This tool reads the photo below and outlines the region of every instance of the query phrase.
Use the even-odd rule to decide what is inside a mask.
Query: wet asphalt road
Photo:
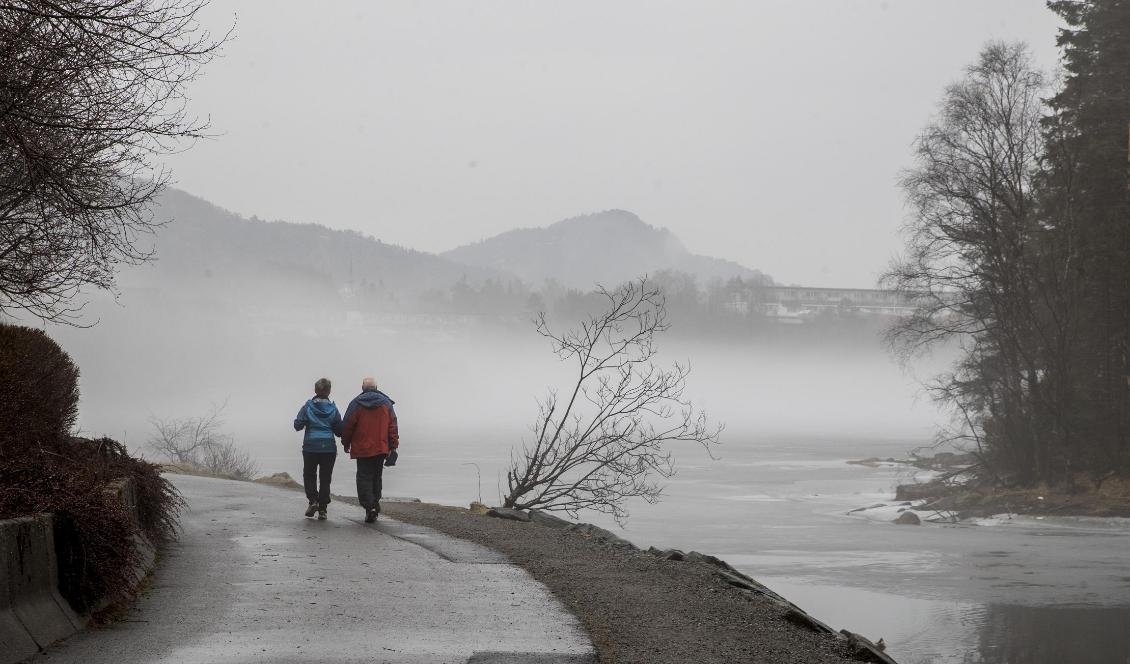
[[[151,587],[136,603],[125,620],[109,627],[89,630],[53,647],[30,662],[81,662],[89,664],[295,662],[495,663],[528,662],[535,664],[592,662],[592,646],[577,622],[543,586],[491,550],[429,530],[383,519],[374,525],[364,525],[360,508],[334,502],[327,521],[305,519],[303,494],[256,484],[186,476],[169,476],[190,502],[179,541],[165,548]]]

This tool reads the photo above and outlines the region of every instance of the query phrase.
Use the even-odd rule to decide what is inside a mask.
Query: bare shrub
[[[237,479],[251,479],[259,473],[258,464],[246,451],[235,444],[234,440],[223,432],[223,413],[227,406],[225,402],[213,406],[206,414],[195,417],[175,419],[150,418],[153,432],[146,445],[169,461],[190,466]]]
[[[230,439],[225,439],[217,443],[205,447],[202,456],[200,465],[207,470],[216,474],[228,476],[238,479],[252,479],[258,475],[260,470],[258,464],[245,449],[238,446]]]
[[[576,363],[576,377],[564,400],[553,390],[541,401],[533,431],[535,438],[513,454],[507,476],[505,506],[519,509],[534,508],[563,511],[575,516],[579,510],[588,509],[612,515],[620,524],[627,518],[626,501],[638,497],[650,503],[658,502],[663,488],[656,478],[668,478],[675,472],[668,443],[694,442],[709,450],[717,441],[723,427],[709,427],[704,413],[696,413],[683,393],[690,368],[677,363],[666,369],[655,365],[655,336],[668,329],[665,301],[659,290],[643,278],[610,291],[600,286],[597,292],[604,308],[565,333],[553,333],[544,313],[536,321],[537,332],[550,341],[559,359]]]

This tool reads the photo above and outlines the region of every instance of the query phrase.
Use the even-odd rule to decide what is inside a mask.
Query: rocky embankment
[[[472,504],[471,510],[423,503],[389,503],[384,512],[397,519],[422,525],[499,550],[552,590],[584,624],[596,646],[601,662],[652,664],[725,663],[894,662],[876,644],[856,634],[834,630],[768,588],[714,556],[671,549],[641,549],[608,530],[587,523],[573,523],[537,510],[518,511]]]

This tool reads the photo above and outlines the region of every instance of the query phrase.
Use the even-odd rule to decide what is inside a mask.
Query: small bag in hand
[[[398,458],[398,453],[396,449],[391,449],[385,460],[384,465],[387,466],[395,466]]]

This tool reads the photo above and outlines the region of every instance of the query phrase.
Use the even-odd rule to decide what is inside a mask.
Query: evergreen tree
[[[1062,89],[1049,101],[1053,112],[1046,122],[1048,169],[1045,216],[1052,241],[1045,244],[1042,253],[1067,256],[1069,270],[1047,276],[1051,285],[1058,288],[1050,293],[1049,302],[1056,303],[1049,313],[1078,327],[1079,341],[1062,348],[1064,409],[1070,409],[1072,422],[1068,422],[1063,454],[1069,478],[1073,470],[1089,469],[1095,473],[1130,470],[1130,160],[1130,2],[1123,0],[1050,1],[1048,6],[1067,22],[1057,41],[1062,48],[1065,77]]]

